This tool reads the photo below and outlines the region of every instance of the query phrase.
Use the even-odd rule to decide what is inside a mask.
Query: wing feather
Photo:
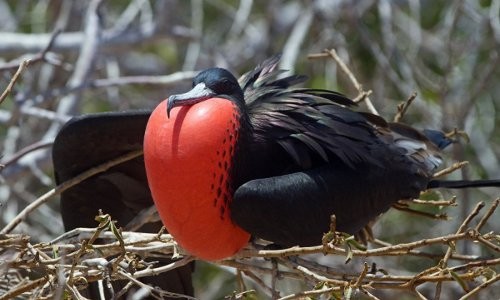
[[[409,127],[386,122],[383,118],[369,113],[359,112],[350,109],[356,105],[352,100],[337,92],[322,89],[302,88],[294,87],[307,78],[303,76],[295,75],[277,78],[283,72],[278,69],[279,55],[270,58],[253,70],[242,76],[239,81],[243,89],[247,109],[255,140],[280,145],[295,163],[303,169],[313,167],[313,161],[326,162],[339,162],[352,168],[359,164],[366,163],[379,166],[390,161],[390,155],[406,156],[427,174],[438,166],[439,158],[432,147],[424,147],[428,142],[424,135]],[[419,141],[411,143],[415,139]],[[419,147],[414,145],[424,145]]]

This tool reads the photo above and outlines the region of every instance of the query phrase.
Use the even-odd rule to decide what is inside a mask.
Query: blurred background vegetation
[[[90,112],[151,108],[171,94],[186,90],[190,85],[191,71],[213,66],[225,67],[240,75],[275,53],[283,52],[282,68],[310,76],[309,86],[336,90],[355,98],[358,92],[331,59],[309,60],[306,55],[334,48],[349,66],[365,89],[374,92],[370,97],[383,117],[393,119],[397,105],[416,91],[418,96],[403,121],[419,128],[433,128],[448,131],[456,128],[465,130],[470,136],[470,142],[456,144],[444,154],[448,163],[465,160],[470,162],[469,166],[453,174],[449,178],[499,178],[500,136],[500,1],[361,0],[357,1],[339,0],[294,1],[274,0],[208,1],[142,0],[128,1],[0,0],[0,92],[7,86],[21,59],[32,57],[45,49],[56,30],[61,30],[43,59],[31,63],[21,76],[12,92],[0,106],[0,148],[4,165],[0,190],[0,225],[4,225],[29,203],[54,186],[49,147],[20,155],[25,147],[50,143],[61,126],[72,116]],[[451,221],[431,220],[393,210],[383,216],[374,228],[376,237],[395,243],[453,232],[478,200],[491,200],[499,196],[498,188],[457,192],[459,207],[445,209]],[[235,291],[234,270],[200,263],[196,275],[197,295],[202,299],[220,298]],[[17,228],[17,232],[28,232],[35,240],[47,241],[63,232],[57,204],[55,200],[39,209]],[[418,271],[423,265],[436,263],[417,258],[403,261],[377,262],[386,268],[395,267],[403,273]],[[492,255],[478,247],[458,244],[463,254]],[[449,284],[442,298],[454,299],[460,291],[456,284]],[[344,268],[343,261],[320,257],[322,263]],[[170,82],[158,83],[167,74],[178,76]],[[498,228],[500,222],[498,216],[488,226]],[[98,10],[98,20],[91,19],[90,10]],[[425,295],[433,295],[430,287],[421,291]],[[447,199],[453,194],[448,191],[441,191]],[[500,297],[492,288],[489,296]],[[293,283],[289,286],[290,290],[297,290]],[[359,110],[367,110],[362,103]]]

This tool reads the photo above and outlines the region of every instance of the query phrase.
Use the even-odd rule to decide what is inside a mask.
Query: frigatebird
[[[156,107],[147,124],[144,142],[144,155],[147,177],[154,201],[166,228],[187,251],[202,259],[217,260],[233,255],[247,243],[251,235],[271,241],[280,246],[306,246],[320,244],[322,236],[329,228],[331,215],[335,215],[337,230],[353,234],[400,199],[416,198],[427,187],[451,186],[451,183],[432,180],[432,175],[441,163],[440,150],[451,142],[441,132],[429,130],[422,133],[407,125],[387,122],[381,117],[368,113],[354,111],[355,102],[334,91],[296,87],[307,78],[298,74],[279,78],[279,55],[265,61],[238,81],[228,70],[212,67],[194,77],[192,90],[184,94],[171,96]],[[453,187],[467,187],[469,182],[454,182]],[[474,184],[499,184],[495,181]]]
[[[64,192],[61,199],[62,216],[67,229],[79,226],[89,226],[99,207],[124,224],[141,209],[155,203],[163,223],[183,248],[200,259],[215,260],[231,256],[247,243],[251,235],[271,241],[280,246],[321,244],[322,235],[329,230],[331,215],[336,215],[337,230],[354,234],[370,221],[390,208],[397,200],[417,197],[423,189],[441,187],[498,186],[499,181],[432,181],[432,174],[441,163],[440,150],[451,142],[440,132],[431,130],[422,132],[400,123],[391,123],[376,115],[355,111],[356,103],[339,93],[327,90],[296,87],[307,78],[296,74],[280,78],[279,55],[267,60],[237,80],[229,71],[219,68],[206,69],[194,78],[192,90],[184,94],[171,96],[151,112],[147,111],[93,114],[75,118],[62,129],[55,141],[53,153],[56,176],[59,183],[91,167],[117,156],[144,146],[144,156],[112,168]],[[174,275],[181,288],[189,279],[191,269],[187,268]]]

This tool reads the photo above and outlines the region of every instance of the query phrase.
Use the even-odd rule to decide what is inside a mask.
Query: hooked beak
[[[170,118],[170,112],[174,107],[181,106],[192,105],[194,104],[210,98],[216,95],[210,88],[206,87],[205,83],[201,82],[195,86],[189,91],[185,93],[181,94],[173,95],[168,98],[167,105],[167,117]]]

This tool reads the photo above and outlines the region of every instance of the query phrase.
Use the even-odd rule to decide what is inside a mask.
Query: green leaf
[[[347,243],[346,242],[345,247],[347,253],[346,257],[345,264],[349,263],[352,259],[353,258],[353,254],[352,249],[349,243]]]
[[[349,286],[344,289],[344,299],[346,300],[350,300],[352,296],[353,290],[354,289],[350,286]]]
[[[484,276],[483,281],[484,282],[485,282],[491,279],[497,275],[497,273],[492,268],[488,267],[485,268],[481,270],[481,275]]]
[[[427,200],[432,201],[432,200],[436,201],[444,199],[443,198],[442,194],[438,191],[434,190],[429,190],[422,192],[419,197],[419,199],[423,200]]]
[[[378,270],[377,268],[377,271],[385,275],[386,276],[387,276],[390,274],[384,269],[379,268]]]
[[[53,258],[58,258],[59,256],[59,247],[56,245],[55,244],[52,248],[52,252]]]
[[[365,251],[367,250],[366,246],[360,243],[352,236],[347,239],[346,238],[346,243],[347,243],[351,246],[359,250]]]
[[[469,291],[469,289],[465,281],[460,278],[460,276],[455,272],[451,270],[450,271],[449,270],[450,274],[454,279],[456,281],[457,281],[464,291],[467,292]]]
[[[118,240],[121,246],[125,245],[124,244],[123,237],[122,239],[121,233],[116,226],[114,222],[111,222],[109,223],[110,229],[115,236]]]

